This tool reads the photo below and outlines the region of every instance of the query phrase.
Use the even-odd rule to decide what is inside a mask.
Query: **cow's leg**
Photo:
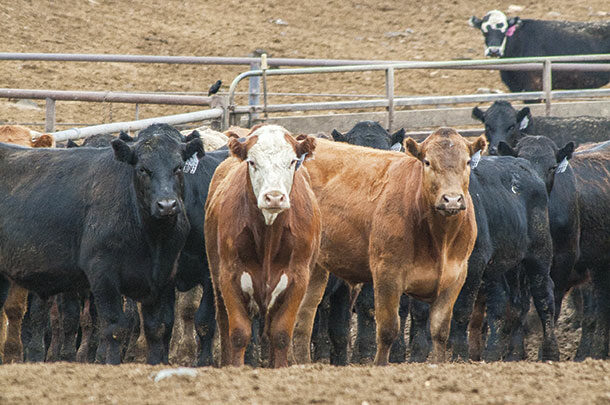
[[[429,304],[413,299],[411,303],[410,314],[411,312],[410,339],[410,362],[425,362],[428,357],[430,351],[431,341],[429,323]]]
[[[7,321],[4,312],[4,305],[7,299],[9,292],[10,286],[10,282],[4,276],[0,275],[0,364],[2,364],[3,358],[4,348],[4,344],[6,340],[6,323]]]
[[[328,327],[329,338],[331,342],[330,361],[330,365],[347,365],[347,352],[349,340],[351,307],[351,299],[350,288],[345,282],[341,281],[337,289],[331,297]]]
[[[24,349],[24,358],[26,362],[41,362],[45,360],[47,344],[46,343],[45,335],[49,328],[49,311],[51,303],[51,299],[43,299],[34,293],[28,296],[28,311],[24,320],[24,324],[22,328],[22,341],[25,342]],[[24,340],[24,334],[26,335]]]
[[[270,344],[272,364],[273,368],[285,367],[289,365],[288,353],[292,340],[293,332],[299,307],[301,303],[307,287],[297,284],[292,280],[280,299],[273,304],[277,308],[271,307],[268,310],[271,315],[270,323],[267,328]],[[306,268],[299,274],[295,275],[295,279],[307,279],[303,274],[309,270]]]
[[[57,297],[58,307],[62,329],[62,343],[60,348],[59,359],[63,361],[74,361],[76,357],[76,339],[78,331],[80,311],[80,306],[78,294],[79,293],[72,292],[68,293],[63,293]]]
[[[46,362],[52,362],[59,361],[60,352],[63,338],[62,333],[61,317],[60,315],[58,302],[63,294],[57,294],[51,298],[51,302],[49,311],[49,315],[51,331],[51,341],[48,347],[46,358]]]
[[[330,359],[330,354],[331,346],[330,337],[328,336],[331,301],[331,297],[332,293],[330,288],[331,280],[329,280],[329,283],[326,288],[322,299],[317,308],[312,331],[311,345],[313,348],[312,361],[316,362]]]
[[[93,317],[91,312],[92,306],[91,297],[86,297],[84,302],[80,317],[81,338],[81,342],[76,355],[76,361],[82,363],[91,362],[90,355],[93,337],[94,327],[95,327]]]
[[[389,359],[390,363],[401,363],[405,361],[406,355],[406,349],[405,332],[406,320],[409,314],[410,300],[406,294],[402,294],[400,301],[399,308],[399,314],[400,322],[398,338],[391,347]]]
[[[225,366],[230,364],[231,354],[231,343],[229,339],[229,324],[227,310],[223,298],[219,289],[215,287],[215,293],[214,293],[216,309],[216,317],[218,325],[220,337],[221,353],[220,366]]]
[[[563,252],[560,247],[555,249],[553,259],[553,263],[551,269],[551,277],[553,281],[554,287],[555,313],[555,323],[557,323],[560,313],[563,300],[569,289],[574,285],[571,276],[573,273],[573,268],[576,261],[576,255],[573,249]]]
[[[593,345],[593,341],[595,333],[596,317],[596,311],[593,293],[592,283],[588,282],[578,287],[582,296],[582,308],[581,331],[581,338],[574,361],[582,361],[586,358],[592,355],[591,349]]]
[[[390,279],[389,274],[373,269],[376,325],[376,332],[377,350],[375,360],[375,364],[380,366],[387,365],[389,360],[389,351],[398,334],[399,326],[399,318],[398,311],[400,298],[402,294],[402,289],[394,279]],[[379,269],[384,265],[378,265]]]
[[[357,334],[354,347],[354,351],[352,357],[352,361],[363,364],[373,360],[376,352],[376,329],[374,305],[374,291],[372,283],[365,283],[362,287],[355,304],[357,316]]]
[[[525,344],[525,331],[528,313],[530,306],[530,296],[524,273],[520,272],[518,282],[515,288],[511,288],[511,296],[509,313],[512,315],[512,325],[510,329],[510,342],[505,360],[510,361],[515,361],[526,360],[527,354]]]
[[[145,341],[141,348],[138,347],[140,335],[141,335],[142,323],[140,319],[140,312],[138,308],[138,303],[134,300],[125,296],[123,299],[123,309],[126,319],[127,319],[128,337],[123,343],[122,348],[122,361],[135,361],[138,357],[142,358],[144,350]]]
[[[213,357],[212,350],[214,334],[216,329],[216,322],[215,318],[216,314],[214,302],[214,293],[212,283],[208,275],[206,282],[203,285],[203,292],[199,306],[194,319],[196,332],[198,337],[198,349],[197,366],[209,366],[213,364]]]
[[[101,354],[104,362],[108,364],[120,364],[120,359],[121,343],[128,338],[128,321],[123,312],[122,305],[123,300],[119,290],[118,280],[112,280],[110,276],[105,277],[103,276],[96,279],[96,283],[91,286],[91,292],[93,296],[100,322],[100,339],[104,342],[100,342],[101,348],[105,351]]]
[[[476,299],[482,296],[480,292],[483,275],[488,259],[484,257],[477,251],[470,258],[468,264],[468,270],[464,284],[459,294],[454,306],[450,335],[450,340],[453,352],[453,359],[456,360],[460,359],[467,360],[469,356],[469,346],[468,329]],[[477,246],[474,249],[482,249]]]
[[[488,279],[484,281],[487,319],[489,330],[489,335],[486,342],[486,346],[483,355],[483,359],[488,362],[501,360],[506,344],[503,333],[506,328],[506,311],[509,303],[507,291],[504,287],[502,279]],[[516,269],[513,271],[519,271]]]
[[[297,319],[294,331],[293,346],[294,354],[296,362],[300,364],[311,362],[310,351],[310,342],[316,310],[323,296],[328,280],[328,272],[319,265],[315,265],[311,273],[307,289],[297,315]]]
[[[228,340],[222,343],[224,347],[225,343],[229,346],[229,364],[235,366],[244,366],[244,357],[246,348],[251,338],[251,322],[243,298],[244,294],[235,282],[228,277],[225,279],[220,279],[220,286],[228,321]]]
[[[21,337],[22,322],[27,309],[27,304],[28,290],[18,286],[13,283],[10,287],[7,298],[4,305],[4,311],[8,321],[8,325],[4,350],[4,363],[23,362],[23,347]]]
[[[549,274],[549,265],[536,257],[531,258],[526,258],[523,262],[524,268],[528,277],[530,289],[538,315],[541,321],[543,333],[543,339],[539,356],[543,361],[550,360],[559,361],[559,350],[554,329],[554,315],[555,301],[553,295],[553,283]]]
[[[485,316],[485,297],[483,293],[479,293],[475,301],[474,306],[468,327],[468,355],[471,360],[476,361],[481,361],[484,344],[484,336],[483,331]],[[455,315],[455,308],[454,313]]]
[[[152,365],[162,363],[168,365],[169,347],[174,320],[175,294],[175,287],[173,283],[168,283],[164,288],[158,299],[154,302],[142,304],[142,312],[144,324],[144,329],[147,345],[147,363]]]
[[[246,348],[244,359],[244,363],[253,367],[258,367],[266,361],[269,361],[269,343],[265,336],[261,336],[264,329],[264,318],[259,314],[255,314],[251,320],[251,338]]]
[[[440,291],[438,296],[430,307],[430,330],[433,346],[432,358],[434,362],[442,362],[446,361],[446,348],[450,332],[452,314],[454,305],[457,299],[465,280],[467,272],[467,266],[465,262],[461,268],[457,270],[458,277],[453,283],[449,285],[442,291]]]
[[[610,335],[610,270],[604,266],[601,268],[596,268],[591,271],[594,290],[594,297],[595,307],[597,312],[595,330],[591,352],[592,357],[598,359],[606,359],[608,356],[608,350]]]

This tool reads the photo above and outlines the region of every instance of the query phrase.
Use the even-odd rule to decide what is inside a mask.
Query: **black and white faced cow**
[[[28,149],[0,144],[0,194],[4,196],[0,205],[4,214],[0,219],[0,275],[44,297],[67,291],[77,291],[90,288],[102,323],[102,335],[107,347],[105,361],[117,364],[120,360],[120,345],[127,332],[127,321],[122,309],[122,294],[141,301],[148,347],[148,363],[167,362],[167,352],[173,321],[173,273],[190,229],[184,206],[184,178],[182,170],[186,159],[196,154],[198,158],[203,157],[203,147],[200,138],[185,144],[176,139],[173,128],[162,124],[152,126],[142,131],[137,141],[132,146],[119,139],[112,140],[112,148]]]
[[[469,20],[469,24],[473,27],[481,30],[485,38],[485,55],[495,57],[522,57],[589,54],[602,54],[610,52],[610,22],[580,22],[535,20],[516,17],[509,18],[499,10],[491,10],[482,19],[472,16]],[[562,89],[595,88],[603,86],[610,81],[610,72],[584,72],[562,71],[553,73],[552,82],[553,88]],[[537,71],[501,71],[501,78],[512,92],[531,91],[541,90],[542,86],[541,73]]]
[[[527,135],[540,135],[548,137],[557,145],[564,145],[574,140],[575,146],[579,143],[604,141],[610,139],[610,119],[603,117],[582,116],[570,117],[544,117],[532,116],[529,107],[525,107],[518,111],[507,101],[496,101],[485,111],[475,106],[472,111],[472,117],[485,124],[485,134],[489,144],[488,150],[490,155],[497,155],[499,142],[504,142],[514,148],[520,139]]]

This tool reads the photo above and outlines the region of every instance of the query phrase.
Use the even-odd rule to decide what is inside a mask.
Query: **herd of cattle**
[[[352,309],[359,320],[352,361],[379,363],[405,360],[404,323],[411,313],[410,349],[412,361],[446,360],[448,349],[455,359],[525,359],[524,326],[532,298],[542,326],[541,360],[559,360],[555,326],[565,294],[580,283],[585,299],[582,340],[576,358],[607,358],[610,321],[610,142],[591,143],[609,137],[610,121],[588,117],[571,118],[570,125],[551,117],[532,117],[527,107],[517,112],[508,102],[496,102],[484,112],[475,106],[472,116],[485,123],[485,135],[469,140],[448,127],[439,129],[419,143],[400,130],[391,135],[376,122],[360,122],[346,134],[293,135],[280,126],[264,125],[245,131],[227,130],[227,146],[204,152],[208,134],[184,134],[165,124],[151,125],[133,138],[128,135],[89,137],[81,147],[52,148],[50,137],[42,149],[0,144],[0,190],[3,196],[0,220],[0,296],[9,322],[4,361],[76,360],[116,363],[127,360],[127,346],[143,329],[149,363],[168,362],[176,291],[189,291],[200,284],[204,293],[193,317],[198,341],[197,365],[213,365],[213,338],[218,325],[221,365],[265,362],[276,367],[311,360],[312,339],[315,360],[324,345],[320,336],[329,333],[331,364],[347,364]],[[527,134],[531,128],[551,128],[547,133]],[[262,358],[246,348],[259,347]],[[17,138],[5,136],[3,140],[19,143]],[[27,130],[27,146],[33,146]]]
[[[116,364],[132,359],[134,345],[145,339],[147,363],[168,363],[172,333],[197,336],[197,353],[189,360],[197,366],[259,364],[279,367],[328,357],[333,365],[347,365],[352,313],[357,312],[356,338],[350,361],[382,365],[406,360],[405,330],[406,316],[411,315],[410,361],[464,359],[493,361],[525,359],[525,320],[532,300],[542,327],[540,360],[560,360],[555,328],[566,293],[577,287],[582,301],[582,337],[575,359],[608,358],[610,327],[610,119],[590,117],[533,117],[527,107],[517,111],[507,102],[498,101],[484,111],[475,106],[471,115],[485,125],[485,134],[469,140],[450,128],[440,128],[424,139],[405,138],[404,128],[391,135],[376,122],[359,122],[347,133],[296,135],[277,125],[260,125],[250,129],[182,133],[167,124],[154,124],[132,137],[127,134],[91,136],[81,144],[55,145],[52,137],[17,126],[0,126],[0,269],[0,352],[5,362],[59,360]],[[484,33],[487,55],[503,57],[610,52],[610,24],[523,20],[492,10],[482,20],[472,16],[470,24]],[[610,80],[609,72],[559,73],[553,75],[553,88],[601,87]],[[502,78],[512,92],[540,89],[540,73],[502,71]],[[176,295],[199,288],[198,302],[176,300]],[[221,358],[214,359],[214,336],[218,330]],[[175,329],[175,312],[190,323]]]

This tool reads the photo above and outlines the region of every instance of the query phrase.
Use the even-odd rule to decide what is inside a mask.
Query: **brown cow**
[[[398,310],[400,296],[404,292],[418,299],[431,303],[430,327],[434,345],[433,359],[444,362],[453,306],[466,277],[467,262],[475,242],[477,231],[472,201],[468,192],[471,156],[486,146],[484,135],[471,144],[452,129],[442,127],[420,144],[409,138],[403,142],[409,156],[399,152],[383,151],[318,139],[315,157],[304,164],[309,171],[312,187],[319,203],[323,221],[322,241],[317,265],[311,275],[309,288],[301,306],[295,331],[295,354],[299,362],[309,362],[309,342],[316,308],[322,296],[329,271],[351,283],[373,282],[377,325],[377,353],[374,364],[385,365],[388,361],[389,350],[399,331]]]
[[[258,312],[265,317],[265,333],[270,343],[270,364],[274,367],[286,366],[297,312],[308,284],[310,269],[313,265],[319,248],[321,227],[319,208],[310,186],[307,170],[299,167],[304,159],[312,154],[316,142],[311,136],[298,143],[282,126],[266,125],[255,129],[244,143],[235,138],[228,141],[232,157],[226,160],[218,167],[212,180],[206,205],[205,232],[206,247],[215,294],[222,353],[221,365],[244,365],[244,353],[251,336],[251,316]]]
[[[23,318],[27,309],[27,299],[28,291],[12,283],[5,303],[2,311],[0,311],[0,354],[2,354],[2,360],[7,363],[20,362],[23,360],[23,348],[21,340],[21,328]],[[16,144],[27,147],[54,147],[54,140],[49,134],[41,134],[26,127],[18,125],[0,125],[0,142]]]

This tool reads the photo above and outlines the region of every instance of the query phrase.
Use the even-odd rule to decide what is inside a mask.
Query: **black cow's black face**
[[[397,150],[401,150],[402,142],[404,139],[405,133],[404,129],[400,129],[393,134],[389,134],[387,130],[382,127],[378,122],[370,121],[363,121],[356,124],[350,131],[345,134],[341,133],[335,129],[331,134],[334,140],[340,142],[345,142],[354,145],[371,147],[376,149],[387,150],[393,149]]]
[[[574,143],[570,142],[560,149],[556,145],[552,140],[544,136],[526,136],[518,141],[517,145],[514,149],[506,143],[500,142],[498,149],[498,154],[523,158],[529,161],[538,175],[545,183],[549,195],[552,190],[556,176],[561,175],[567,168],[568,161],[572,156],[574,149]]]
[[[498,10],[492,10],[485,15],[482,20],[472,15],[469,21],[470,25],[481,30],[485,38],[485,56],[500,57],[504,56],[507,38],[513,35],[521,21],[518,16],[508,20],[505,14]]]
[[[527,106],[518,112],[513,108],[511,104],[505,101],[495,101],[489,109],[484,112],[475,106],[472,111],[472,117],[484,123],[485,125],[485,134],[488,141],[488,154],[493,155],[498,155],[498,144],[503,141],[513,148],[516,145],[518,140],[522,137],[521,130],[527,126],[531,117],[530,111]]]
[[[181,142],[178,131],[169,126],[154,125],[140,132],[137,142],[130,146],[121,139],[115,139],[112,143],[116,159],[132,165],[134,170],[134,186],[139,205],[143,210],[148,211],[149,215],[157,219],[174,217],[183,211],[183,199],[184,187],[183,168],[186,160],[196,155],[199,160],[203,155],[203,146],[200,139],[195,139],[185,144]]]

